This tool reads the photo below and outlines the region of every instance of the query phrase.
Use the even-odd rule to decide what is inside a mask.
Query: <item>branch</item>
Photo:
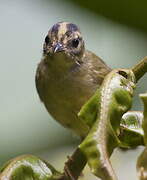
[[[136,78],[136,82],[137,81],[147,72],[147,56],[143,58],[139,63],[132,67],[132,70]]]
[[[57,180],[77,180],[80,175],[81,175],[82,171],[84,168],[87,162],[85,155],[83,154],[79,148],[77,148],[71,157],[68,157],[68,161],[65,164],[63,176]]]

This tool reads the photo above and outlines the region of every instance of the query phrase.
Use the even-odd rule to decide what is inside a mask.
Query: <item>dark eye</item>
[[[73,39],[72,42],[72,46],[75,48],[77,48],[79,44],[79,40],[77,39]]]
[[[49,44],[50,40],[48,36],[46,36],[45,41],[46,44]]]

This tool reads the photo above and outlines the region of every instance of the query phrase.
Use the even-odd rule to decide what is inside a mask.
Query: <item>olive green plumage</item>
[[[84,41],[81,34],[79,28],[74,24],[65,22],[61,22],[54,25],[49,31],[47,36],[46,36],[43,48],[43,56],[38,66],[36,74],[36,86],[39,96],[41,100],[44,104],[49,113],[59,122],[65,127],[68,127],[81,136],[85,136],[89,130],[89,127],[83,121],[79,120],[77,114],[84,103],[93,95],[96,90],[101,84],[106,74],[108,74],[111,70],[100,58],[93,53],[85,49]]]

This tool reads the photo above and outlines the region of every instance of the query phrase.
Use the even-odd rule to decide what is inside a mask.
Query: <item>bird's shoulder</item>
[[[111,71],[111,69],[102,59],[92,52],[88,50],[85,50],[84,63],[85,61],[86,65],[88,68],[90,75],[97,81],[95,82],[99,81],[97,82],[102,82],[102,81],[107,74]]]
[[[86,61],[90,63],[95,64],[95,68],[104,68],[111,69],[106,63],[105,61],[104,61],[98,56],[94,53],[88,50],[85,50],[85,55]]]

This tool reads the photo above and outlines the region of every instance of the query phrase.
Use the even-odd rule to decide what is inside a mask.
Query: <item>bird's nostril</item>
[[[54,53],[58,52],[63,51],[63,47],[62,44],[58,43],[54,46],[54,52],[53,50]]]

